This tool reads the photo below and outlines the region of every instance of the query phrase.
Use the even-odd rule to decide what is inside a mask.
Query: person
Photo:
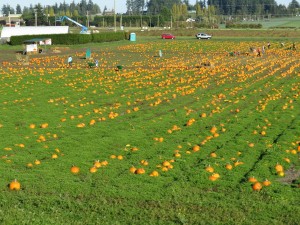
[[[265,51],[265,46],[262,46],[262,52],[264,55]]]
[[[68,59],[68,64],[71,68],[72,64],[72,60],[73,62],[72,56],[69,56]]]
[[[257,56],[260,57],[261,55],[261,51],[259,47],[257,50]]]
[[[296,50],[296,46],[294,41],[293,43],[292,48],[294,50]]]
[[[271,45],[269,41],[267,45],[267,46],[269,50]]]
[[[98,67],[98,63],[99,63],[97,59],[95,61],[95,66]]]

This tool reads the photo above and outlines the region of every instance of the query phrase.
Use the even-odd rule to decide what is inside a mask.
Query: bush
[[[230,28],[243,29],[258,29],[262,28],[262,24],[254,24],[250,23],[252,24],[239,23],[227,22],[226,24],[226,28]]]
[[[35,38],[51,38],[53,44],[69,45],[82,44],[93,42],[108,42],[115,41],[124,40],[125,36],[124,32],[105,32],[107,33],[91,34],[92,35],[86,34],[60,34],[38,35],[30,35],[16,36],[12,36],[10,39],[10,44],[13,45],[19,45],[23,44],[24,41],[29,40]]]

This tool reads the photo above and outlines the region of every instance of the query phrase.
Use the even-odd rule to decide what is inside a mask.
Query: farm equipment
[[[85,26],[70,18],[66,16],[61,16],[63,17],[58,17],[60,18],[55,21],[62,22],[65,20],[68,20],[72,22],[78,26],[81,27],[81,32],[79,33],[84,34],[88,34],[88,27]]]

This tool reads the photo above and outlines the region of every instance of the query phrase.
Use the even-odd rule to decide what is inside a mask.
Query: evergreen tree
[[[16,10],[16,14],[22,14],[22,10],[20,5],[18,4],[17,3]]]

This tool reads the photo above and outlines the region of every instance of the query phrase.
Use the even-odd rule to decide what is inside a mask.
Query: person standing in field
[[[70,68],[72,66],[72,62],[73,62],[72,56],[69,56],[68,59],[68,64]]]
[[[267,45],[267,46],[269,50],[271,45],[269,41]]]

